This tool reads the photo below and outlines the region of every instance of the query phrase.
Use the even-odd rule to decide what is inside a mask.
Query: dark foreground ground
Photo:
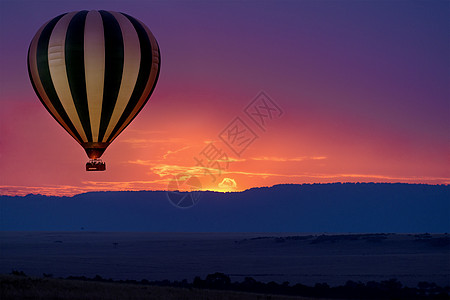
[[[450,299],[450,287],[440,287],[432,283],[421,282],[417,288],[404,287],[399,281],[393,279],[386,281],[365,283],[348,281],[344,286],[331,287],[324,283],[308,286],[300,284],[291,285],[288,283],[278,284],[274,282],[263,283],[248,277],[243,282],[231,282],[230,277],[222,273],[209,274],[204,280],[197,276],[192,283],[185,281],[147,281],[124,280],[116,281],[100,277],[88,278],[83,276],[54,279],[45,274],[43,278],[32,278],[20,271],[14,271],[10,275],[0,275],[0,299],[88,299],[218,299],[365,299],[369,300],[382,299],[429,300]]]
[[[301,299],[311,299],[309,298],[283,296],[229,291],[209,290],[205,289],[170,287],[165,287],[120,283],[98,282],[92,282],[76,280],[41,278],[35,278],[7,275],[0,275],[0,299],[5,300],[29,299],[40,300],[67,300],[78,299],[115,300],[119,299],[123,300],[158,299],[165,299],[170,300],[174,299],[197,300],[219,300],[223,299],[244,300],[261,300],[265,299],[276,300]]]
[[[433,282],[440,286],[450,285],[450,236],[446,234],[348,234],[334,235],[285,233],[281,234],[267,233],[158,233],[64,232],[0,232],[0,274],[8,274],[13,270],[22,271],[29,276],[42,277],[43,273],[50,274],[55,278],[73,276],[100,277],[117,280],[160,280],[181,281],[185,279],[191,283],[196,276],[204,277],[217,272],[227,274],[233,282],[242,282],[247,276],[264,283],[272,281],[280,284],[288,281],[291,285],[299,283],[310,286],[319,283],[326,283],[332,286],[345,285],[348,280],[366,283],[371,281],[380,282],[395,278],[407,287],[416,287],[421,282]]]

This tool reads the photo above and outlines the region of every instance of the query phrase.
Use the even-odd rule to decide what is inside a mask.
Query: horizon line
[[[180,192],[184,193],[197,192],[208,192],[225,194],[236,193],[241,193],[252,190],[256,189],[273,188],[279,186],[285,186],[289,185],[296,186],[328,185],[342,185],[373,184],[384,185],[382,184],[395,185],[401,184],[404,185],[412,185],[435,186],[449,186],[450,184],[446,183],[438,183],[434,184],[428,183],[418,183],[396,182],[330,182],[326,183],[316,182],[314,183],[282,183],[276,184],[269,186],[257,186],[242,190],[223,190],[225,191],[211,189],[207,188],[208,189],[186,190],[148,190],[144,189],[140,190],[129,189],[117,190],[93,190],[70,194],[62,194],[58,195],[54,194],[35,193],[33,192],[25,194],[20,195],[19,193],[13,194],[14,193],[8,194],[1,193],[2,189],[7,189],[7,186],[0,186],[0,197],[21,197],[34,196],[57,197],[74,197],[80,195],[91,193],[123,192],[166,192],[164,193],[173,192]]]

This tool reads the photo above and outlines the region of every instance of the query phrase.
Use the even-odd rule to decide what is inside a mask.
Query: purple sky
[[[246,154],[246,161],[237,164],[226,177],[238,181],[238,189],[284,182],[337,181],[387,181],[449,183],[449,114],[450,76],[449,1],[186,1],[35,1],[1,0],[0,5],[0,102],[0,174],[11,174],[8,178],[2,177],[0,184],[6,193],[22,193],[28,186],[57,188],[66,186],[90,190],[93,182],[114,182],[131,183],[131,188],[142,188],[132,182],[147,181],[150,188],[159,189],[164,187],[164,176],[154,170],[164,153],[179,151],[180,156],[163,162],[167,166],[189,166],[205,140],[217,140],[217,134],[263,89],[286,111],[284,117],[272,126]],[[39,26],[65,11],[100,9],[125,12],[143,21],[153,32],[160,46],[162,58],[161,73],[157,87],[148,105],[133,123],[114,143],[104,156],[113,163],[129,165],[96,178],[81,172],[62,173],[44,168],[56,157],[48,153],[55,144],[66,149],[58,159],[68,161],[67,168],[78,168],[85,158],[81,148],[49,117],[39,103],[29,82],[26,66],[27,47]],[[164,138],[179,138],[178,142],[131,153],[127,141],[140,139],[135,132],[150,129],[164,132]],[[300,162],[299,157],[324,157],[319,164]],[[266,157],[267,165],[251,164],[252,158]],[[157,138],[150,133],[146,137],[149,143]],[[274,158],[294,162],[287,165]],[[130,163],[145,160],[148,164]],[[263,177],[263,172],[275,175]]]

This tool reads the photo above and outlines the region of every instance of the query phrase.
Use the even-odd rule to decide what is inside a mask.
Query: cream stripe
[[[90,11],[87,15],[85,24],[84,43],[85,72],[87,96],[91,128],[92,132],[93,142],[98,142],[103,98],[104,75],[105,69],[105,47],[103,23],[100,13],[97,11]]]
[[[50,113],[65,130],[79,143],[82,143],[71,130],[61,117],[54,107],[47,95],[45,91],[39,76],[36,59],[37,51],[38,41],[43,30],[48,23],[48,22],[42,26],[36,34],[30,45],[29,58],[29,63],[30,73],[35,87],[37,92],[44,103],[43,103],[50,112]]]
[[[113,12],[109,12],[115,17],[119,24],[122,32],[124,47],[124,64],[121,84],[118,95],[117,101],[115,106],[103,140],[103,143],[107,141],[110,135],[123,113],[129,101],[135,87],[140,67],[140,45],[138,35],[130,21],[126,17],[119,13]]]
[[[151,32],[147,27],[147,26],[138,20],[139,22],[145,29],[149,37],[152,49],[152,65],[150,73],[150,76],[144,91],[136,106],[135,107],[124,123],[116,133],[111,140],[111,142],[118,136],[133,119],[140,110],[145,103],[155,83],[158,72],[160,60],[159,53],[159,48],[155,38]]]
[[[66,71],[65,56],[65,46],[66,32],[70,21],[77,12],[72,12],[62,17],[55,26],[49,40],[48,57],[50,73],[56,92],[66,112],[73,124],[75,128],[82,138],[84,142],[88,141],[79,118],[71,93]]]

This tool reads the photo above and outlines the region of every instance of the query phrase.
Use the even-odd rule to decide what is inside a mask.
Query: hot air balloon
[[[31,41],[28,53],[28,66],[29,76],[34,89],[41,102],[53,117],[85,150],[90,160],[86,165],[86,171],[98,171],[105,170],[105,164],[100,158],[106,149],[136,116],[147,102],[155,87],[160,72],[160,53],[158,43],[149,29],[140,21],[124,13],[100,10],[84,11],[61,14],[42,26]]]

